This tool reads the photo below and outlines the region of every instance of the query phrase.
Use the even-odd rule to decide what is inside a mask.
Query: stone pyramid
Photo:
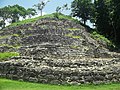
[[[4,77],[12,79],[27,81],[34,82],[44,83],[57,84],[74,84],[93,83],[97,84],[99,83],[120,82],[120,54],[115,52],[110,52],[103,43],[101,43],[92,38],[91,35],[86,28],[79,24],[73,21],[65,19],[45,18],[44,18],[32,23],[20,25],[21,26],[9,27],[4,29],[0,31],[0,36],[5,38],[0,38],[0,44],[5,46],[0,46],[0,52],[16,52],[20,53],[20,56],[11,58],[7,61],[3,62],[0,62],[0,77]]]

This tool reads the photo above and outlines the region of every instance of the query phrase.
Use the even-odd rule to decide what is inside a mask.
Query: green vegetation
[[[13,23],[7,27],[16,26],[17,26],[25,24],[31,23],[43,18],[52,17],[52,15],[50,14],[48,15],[46,15],[34,18],[30,19],[28,19],[14,23]]]
[[[20,37],[19,36],[21,35],[17,34],[12,34],[14,35],[8,35],[0,36],[0,39],[3,39],[8,38],[12,36]]]
[[[70,37],[75,39],[79,39],[81,37],[79,36],[75,36],[70,33],[71,34],[67,34],[64,36]]]
[[[75,45],[71,45],[70,48],[75,49],[79,49],[80,47]]]
[[[0,44],[0,46],[4,46],[12,48],[19,48],[21,46],[19,45],[14,46],[7,44]]]
[[[24,82],[15,81],[4,79],[0,79],[0,90],[120,90],[120,83],[114,84],[108,84],[94,85],[88,85],[74,86],[61,86],[55,85],[41,84],[32,83]]]
[[[73,31],[80,30],[79,28],[68,28],[67,30]]]
[[[41,12],[41,16],[42,16],[42,12],[44,8],[49,1],[49,0],[48,1],[42,0],[40,2],[40,3],[34,5],[34,7],[38,7],[36,8]]]
[[[92,24],[93,22],[93,24],[99,33],[101,34],[112,41],[117,45],[115,46],[119,46],[120,44],[120,31],[119,33],[120,27],[120,0],[73,0],[72,5],[71,3],[71,8],[72,12],[71,13],[73,17],[78,17],[83,24],[84,26],[89,19]]]
[[[5,53],[0,53],[0,61],[1,61],[14,56],[19,56],[19,53],[15,52],[3,52]]]
[[[48,14],[43,16],[35,17],[37,18],[28,19],[21,21],[13,23],[7,27],[17,26],[25,24],[32,23],[40,19],[47,18],[54,18],[54,13],[52,14]],[[74,21],[76,19],[74,19],[70,16],[65,15],[61,14],[59,14],[59,19],[63,19],[72,20]]]
[[[74,16],[72,17],[76,17],[77,15],[77,17],[82,19],[84,26],[86,23],[88,19],[89,21],[90,17],[92,8],[92,4],[91,1],[93,0],[74,0],[72,3],[71,7],[72,9],[72,13],[70,13]]]
[[[117,45],[119,45],[120,41],[120,31],[119,33],[120,27],[120,4],[119,0],[73,0],[71,4],[71,15],[74,17],[80,18],[79,19],[83,25],[84,26],[85,26],[87,21],[89,20],[95,27],[99,33],[103,35],[107,38],[111,40]],[[13,23],[9,26],[14,26],[31,23],[38,20],[39,19],[48,17],[51,18],[63,19],[74,20],[74,21],[76,20],[68,16],[62,14],[62,11],[66,10],[70,10],[70,7],[69,9],[68,4],[66,4],[60,7],[61,6],[56,7],[56,13],[43,16],[42,15],[42,11],[46,5],[50,0],[41,0],[39,3],[34,5],[41,13],[41,16],[43,17],[38,17],[33,19],[29,19],[21,21],[19,21],[21,16],[24,19],[29,16],[30,18],[35,15],[37,13],[35,9],[31,8],[25,9],[24,7],[17,5],[10,6],[10,5],[0,8],[0,28],[5,28],[6,24],[5,21],[9,20],[8,21],[9,23]]]
[[[95,40],[105,42],[108,46],[112,46],[115,47],[115,46],[111,41],[106,38],[104,37],[106,36],[101,35],[95,31],[91,33],[91,35]]]
[[[5,36],[0,36],[0,39],[2,39],[10,37],[12,35],[3,35]]]
[[[59,15],[59,19],[65,19],[73,21],[75,21],[75,19],[70,16],[66,15],[60,13]]]
[[[60,14],[65,10],[70,10],[70,8],[68,8],[68,4],[64,4],[61,8],[59,5],[56,9],[56,13],[54,13],[54,17],[58,19],[60,18],[59,15]]]
[[[17,34],[13,34],[13,36],[19,37],[19,35]]]
[[[25,9],[24,7],[17,5],[12,5],[14,6],[7,5],[9,6],[6,6],[2,8],[0,8],[0,27],[3,28],[4,28],[6,24],[5,21],[9,19],[10,19],[9,23],[11,23],[18,22],[21,16],[22,17],[25,19],[28,15],[30,17],[35,15],[36,14],[36,10],[32,8]]]
[[[17,34],[12,34],[14,35],[8,35],[0,36],[0,39],[3,39],[13,36],[19,37],[21,35]]]

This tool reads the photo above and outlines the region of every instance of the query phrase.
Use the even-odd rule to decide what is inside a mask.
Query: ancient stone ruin
[[[52,18],[45,18],[37,21],[33,23],[26,24],[19,26],[6,28],[0,31],[0,36],[4,38],[0,38],[0,52],[16,52],[20,53],[20,56],[11,58],[6,61],[2,62],[0,62],[0,77],[3,77],[11,79],[26,81],[43,83],[56,84],[76,84],[78,85],[86,83],[92,83],[97,84],[101,83],[120,82],[120,54],[115,52],[111,52],[107,49],[105,44],[97,41],[91,37],[90,33],[88,33],[86,28],[75,22],[69,20],[63,19],[60,20]]]

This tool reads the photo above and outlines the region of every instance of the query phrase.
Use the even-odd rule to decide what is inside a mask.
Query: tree
[[[120,28],[120,1],[118,0],[112,0],[113,6],[113,20],[114,30],[115,34],[113,35],[115,35],[115,39],[114,39],[116,43],[120,43],[120,30],[119,32]]]
[[[72,9],[72,13],[73,17],[77,17],[82,19],[84,25],[85,23],[86,25],[86,21],[90,19],[90,15],[92,7],[92,0],[74,0],[72,3],[71,7]]]
[[[38,11],[39,9],[42,17],[42,12],[44,8],[49,1],[50,0],[47,1],[41,0],[40,3],[34,5],[34,7],[37,7]]]
[[[7,7],[6,5],[4,8],[0,8],[0,27],[4,28],[5,26],[5,19],[6,21],[9,17],[10,19],[10,11],[9,6]]]
[[[0,22],[0,27],[3,28],[5,27],[5,23],[2,19]]]
[[[11,15],[12,23],[15,22],[19,21],[20,16],[21,17],[25,18],[27,14],[27,12],[25,8],[21,6],[17,5],[14,5],[10,7]]]
[[[96,14],[97,12],[96,19],[96,25],[97,29],[100,33],[104,35],[108,38],[111,38],[112,27],[111,22],[109,8],[107,4],[106,0],[98,0],[95,2],[96,6]]]
[[[91,23],[93,23],[94,27],[96,22],[96,18],[97,12],[96,14],[96,10],[95,6],[96,8],[95,4],[95,0],[91,5],[90,15],[90,19],[89,17]]]
[[[91,0],[74,0],[72,3],[71,8],[72,6],[72,15],[80,18],[84,21],[84,25],[88,19],[89,20],[93,23],[95,24],[97,31],[106,37],[110,39],[116,43],[117,45],[120,44],[120,30],[119,32],[120,28],[120,1],[118,0],[92,0],[92,2],[91,4]]]
[[[68,4],[64,4],[61,8],[59,5],[56,9],[56,13],[54,13],[54,17],[57,18],[59,18],[59,14],[63,13],[62,12],[62,11],[71,9],[69,7],[68,9]]]
[[[16,5],[11,6],[9,5],[2,8],[0,8],[0,27],[4,28],[5,26],[5,21],[9,20],[11,24],[12,23],[19,21],[20,17],[25,18],[27,17],[25,16],[31,16],[36,14],[36,11],[34,9],[30,8],[27,9],[27,10],[23,7],[16,4]]]
[[[32,8],[28,8],[27,10],[27,14],[29,17],[30,19],[31,17],[32,16],[36,15],[36,12],[37,14],[36,10]]]
[[[98,31],[106,37],[110,39],[115,43],[117,44],[120,43],[120,38],[119,40],[120,36],[120,31],[119,33],[120,27],[120,1],[118,0],[94,0],[94,4],[95,8],[94,7],[95,11],[95,18],[94,16],[95,24],[96,26]]]

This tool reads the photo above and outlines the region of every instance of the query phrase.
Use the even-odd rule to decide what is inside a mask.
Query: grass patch
[[[61,86],[55,85],[41,84],[34,83],[24,82],[15,81],[4,79],[0,79],[0,90],[120,90],[120,83],[116,84],[110,84],[104,85],[106,84],[96,85],[88,85],[74,86]]]
[[[79,38],[81,37],[79,36],[72,36],[72,38],[80,39]]]
[[[67,34],[64,36],[70,37],[75,39],[79,39],[81,37],[79,36],[75,36],[70,33],[71,34]]]
[[[102,35],[101,35],[95,31],[91,33],[91,35],[95,40],[104,42],[109,46],[115,47],[115,45],[109,40]]]
[[[52,17],[52,14],[48,14],[48,15],[41,16],[34,18],[24,20],[17,22],[13,23],[7,27],[17,26],[25,24],[31,23],[43,18]]]
[[[19,56],[19,53],[15,52],[3,52],[5,53],[0,53],[0,61],[5,60],[8,58],[15,56]]]
[[[79,46],[71,45],[70,48],[75,49],[79,49],[80,47]]]
[[[12,35],[6,35],[4,36],[0,36],[0,39],[4,39],[10,37]]]
[[[0,36],[0,39],[3,39],[8,38],[12,36],[20,37],[19,36],[21,35],[17,34],[12,34],[14,35],[8,35]]]
[[[19,37],[19,34],[12,34],[14,35],[12,36]]]
[[[21,21],[13,23],[10,25],[6,27],[20,26],[20,25],[32,23],[40,19],[47,18],[55,18],[54,13],[53,14],[49,14],[42,16],[41,16],[34,18],[28,19]],[[74,21],[78,21],[75,19],[74,19],[70,16],[62,14],[59,14],[59,19],[65,19]]]
[[[68,30],[72,31],[81,30],[79,28],[68,28]]]
[[[17,50],[20,46],[21,45],[11,46],[13,45],[4,44],[0,44],[0,46],[3,46],[4,48],[4,46],[12,48],[17,48]]]
[[[77,20],[71,17],[72,16],[65,15],[60,13],[59,15],[59,19],[65,19],[73,21],[75,21]]]

